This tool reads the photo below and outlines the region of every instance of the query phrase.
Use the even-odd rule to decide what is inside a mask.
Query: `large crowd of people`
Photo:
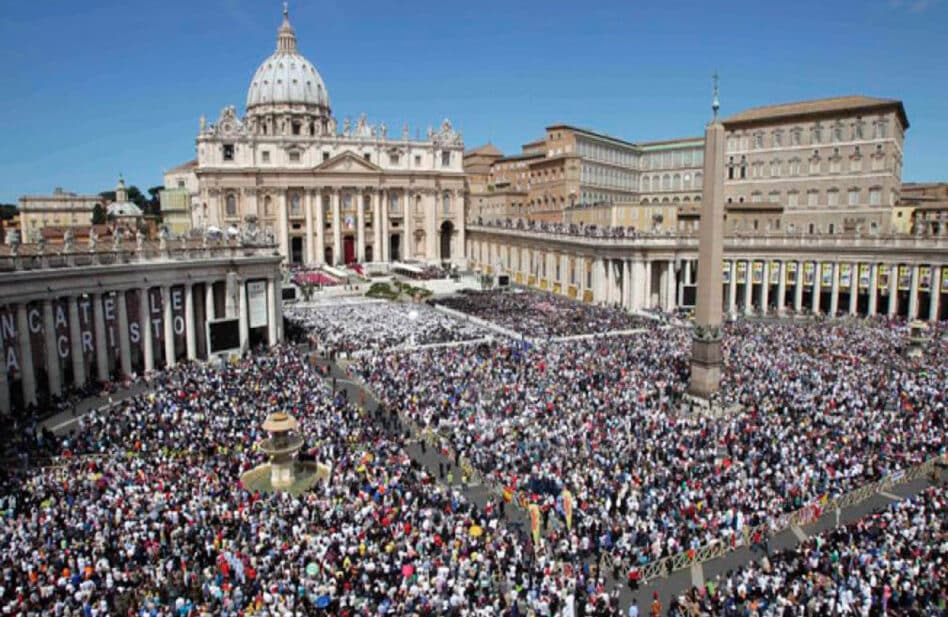
[[[532,552],[520,536],[498,520],[497,511],[481,511],[456,490],[439,484],[404,452],[402,433],[388,415],[367,413],[335,395],[299,352],[286,347],[218,370],[196,365],[180,366],[156,378],[153,392],[124,401],[113,411],[88,414],[74,433],[60,440],[37,434],[57,463],[39,469],[4,469],[0,537],[0,613],[14,615],[98,616],[111,615],[181,616],[199,615],[458,615],[561,614],[562,607],[582,604],[585,615],[616,615],[619,608],[593,573]],[[285,410],[298,418],[307,456],[332,463],[331,479],[302,495],[252,493],[240,484],[241,474],[264,460],[254,445],[262,436],[261,423],[268,413]]]
[[[438,304],[495,323],[520,334],[533,338],[546,338],[629,330],[644,327],[653,322],[618,310],[577,302],[559,295],[539,291],[518,289],[510,292],[487,291],[483,292],[471,291],[435,300]]]
[[[945,453],[948,329],[936,325],[927,355],[911,360],[902,353],[907,327],[899,322],[738,322],[725,327],[723,385],[716,404],[735,410],[721,418],[686,412],[691,332],[676,327],[533,346],[496,338],[481,343],[379,353],[397,346],[481,338],[486,332],[422,306],[386,303],[287,309],[288,321],[320,347],[366,351],[351,368],[381,400],[374,414],[352,404],[295,347],[281,346],[218,368],[188,363],[154,375],[148,392],[82,418],[72,433],[58,437],[29,428],[30,455],[44,465],[14,464],[0,471],[0,614],[70,616],[315,615],[604,616],[624,615],[613,580],[637,584],[643,564],[711,544],[739,545],[746,529],[762,525],[777,529],[800,507],[818,508],[837,496]],[[671,615],[939,614],[946,601],[945,489],[930,489],[919,497],[708,582],[670,602]],[[467,295],[457,308],[534,337],[623,330],[642,323],[616,310],[588,307],[543,293]],[[301,495],[257,493],[240,484],[242,474],[265,460],[256,448],[265,416],[283,410],[299,419],[305,457],[331,463],[330,479]],[[398,414],[436,433],[444,450],[472,467],[506,499],[539,507],[541,543],[535,547],[524,528],[509,525],[496,507],[479,508],[458,489],[409,457]]]
[[[713,579],[701,588],[694,588],[673,602],[670,613],[676,615],[722,615],[726,617],[748,615],[780,617],[798,615],[944,615],[948,609],[948,490],[942,486],[928,488],[914,498],[898,502],[851,524],[808,539],[795,548],[766,555],[746,566]]]
[[[722,405],[739,405],[739,411],[721,418],[679,413],[687,383],[690,347],[687,330],[658,330],[630,337],[576,341],[529,349],[503,344],[363,358],[360,373],[388,405],[397,405],[420,425],[443,429],[444,441],[494,482],[561,516],[563,488],[577,500],[577,519],[569,533],[551,532],[558,554],[609,552],[625,569],[713,543],[739,544],[744,529],[765,523],[780,527],[790,512],[828,500],[946,452],[945,390],[948,368],[944,331],[938,330],[930,355],[912,361],[900,354],[906,328],[889,323],[828,325],[747,322],[727,327]]]
[[[480,339],[490,335],[490,331],[471,322],[462,322],[438,312],[427,305],[380,302],[359,302],[287,307],[284,314],[295,328],[301,328],[306,337],[315,344],[341,352],[351,352],[359,350],[386,350],[391,348]]]

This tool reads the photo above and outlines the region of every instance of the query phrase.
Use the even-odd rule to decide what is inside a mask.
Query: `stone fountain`
[[[298,454],[305,442],[299,432],[299,423],[294,417],[284,412],[276,412],[268,415],[261,428],[270,435],[258,443],[258,448],[269,456],[269,462],[254,468],[240,476],[244,486],[248,491],[301,493],[312,487],[320,480],[328,481],[331,469],[329,465],[315,462],[298,460]]]

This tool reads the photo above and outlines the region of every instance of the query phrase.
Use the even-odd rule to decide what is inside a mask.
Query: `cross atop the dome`
[[[278,39],[277,52],[294,53],[296,50],[296,40],[294,31],[289,21],[288,10],[288,2],[283,2],[283,20],[278,32]]]

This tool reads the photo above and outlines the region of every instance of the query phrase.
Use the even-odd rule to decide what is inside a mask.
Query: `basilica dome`
[[[260,64],[254,75],[248,91],[246,106],[248,110],[261,105],[304,104],[329,108],[328,93],[321,76],[313,64],[297,51],[295,32],[290,24],[286,5],[284,5],[283,22],[278,32],[277,50]]]

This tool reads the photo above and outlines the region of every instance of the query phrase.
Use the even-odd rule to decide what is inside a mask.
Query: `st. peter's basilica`
[[[165,172],[165,186],[189,191],[192,225],[203,230],[239,228],[254,218],[260,230],[272,230],[282,253],[290,264],[340,264],[358,262],[409,260],[462,263],[465,241],[464,212],[463,138],[446,119],[437,129],[429,128],[424,139],[410,139],[407,125],[393,135],[385,124],[370,124],[363,113],[353,122],[347,116],[340,124],[332,113],[328,90],[316,67],[299,52],[295,32],[284,4],[282,24],[278,30],[276,50],[257,67],[248,89],[245,115],[241,117],[234,106],[224,106],[216,122],[208,123],[202,118],[196,144],[196,159]]]

